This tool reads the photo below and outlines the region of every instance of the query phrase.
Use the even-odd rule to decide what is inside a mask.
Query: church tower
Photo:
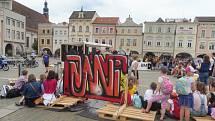
[[[49,20],[49,13],[48,4],[46,0],[45,0],[44,5],[43,11],[43,15]]]

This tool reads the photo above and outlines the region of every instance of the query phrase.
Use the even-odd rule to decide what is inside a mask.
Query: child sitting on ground
[[[128,76],[128,91],[132,97],[137,91],[137,81],[135,77],[134,76],[130,76],[129,78]]]
[[[143,109],[142,110],[147,108],[148,100],[151,100],[149,99],[153,98],[154,95],[156,95],[157,84],[154,82],[152,82],[150,86],[150,89],[147,89],[144,95],[144,98],[142,103]],[[150,110],[155,111],[157,111],[161,109],[161,104],[157,102],[153,102],[151,107]]]
[[[158,93],[158,95],[156,95],[152,98],[148,100],[147,108],[142,110],[143,113],[147,113],[149,112],[153,102],[161,101],[161,115],[160,120],[164,120],[165,113],[167,106],[167,101],[169,97],[169,94],[165,93],[164,92],[163,88],[162,87],[168,83],[168,84],[170,83],[169,78],[167,75],[167,71],[168,71],[166,67],[161,67],[161,71],[160,69],[161,75],[158,79],[158,83],[157,90],[156,90]]]
[[[215,77],[210,77],[209,80],[209,93],[207,95],[208,101],[209,107],[208,105],[209,111],[209,116],[211,113],[211,109],[214,108],[215,108]]]
[[[200,82],[199,81],[196,85],[197,89],[193,94],[194,105],[192,111],[191,109],[191,113],[195,116],[206,116],[208,112],[207,99],[206,93],[206,89],[204,84]]]
[[[172,92],[170,96],[170,99],[168,101],[168,108],[167,109],[169,117],[177,119],[181,118],[180,117],[180,112],[179,101],[178,96],[176,92]]]

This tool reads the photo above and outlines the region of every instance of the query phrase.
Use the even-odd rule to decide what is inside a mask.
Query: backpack
[[[133,105],[133,106],[139,109],[142,108],[142,102],[140,96],[138,94],[134,94],[133,97],[133,101],[132,99]]]
[[[174,110],[172,111],[174,118],[179,119],[180,119],[180,109],[179,102],[178,98],[174,99],[173,100]]]
[[[163,77],[163,81],[161,85],[161,89],[162,93],[167,94],[167,95],[172,93],[173,89],[173,85],[169,79],[168,77],[164,77],[163,75],[162,79]]]
[[[215,108],[211,108],[211,116],[214,120],[215,118]]]
[[[189,86],[188,88],[189,85],[187,83],[186,77],[182,77],[176,81],[176,88],[175,86],[176,90],[176,93],[180,95],[188,95],[189,94],[188,91]]]
[[[205,102],[204,96],[201,97],[200,93],[199,96],[201,100],[200,112],[200,116],[206,116],[207,115],[207,111],[205,110],[205,106],[206,107],[204,102]]]
[[[8,85],[3,85],[1,89],[0,96],[1,97],[7,98],[6,97],[8,92],[12,87]]]

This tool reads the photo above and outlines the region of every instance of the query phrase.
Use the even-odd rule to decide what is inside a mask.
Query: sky
[[[197,16],[215,16],[215,0],[47,0],[48,4],[50,21],[56,23],[64,22],[68,22],[69,18],[73,11],[80,10],[82,5],[84,10],[93,10],[97,11],[98,15],[104,17],[120,17],[120,22],[124,22],[129,15],[130,14],[134,21],[138,23],[142,23],[146,21],[156,21],[160,17],[164,19],[167,18],[184,18],[193,19]],[[25,5],[41,13],[42,13],[45,0],[16,0],[16,1]]]

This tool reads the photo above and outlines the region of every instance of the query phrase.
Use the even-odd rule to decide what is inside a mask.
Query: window
[[[130,29],[128,29],[128,33],[130,33]]]
[[[37,38],[34,38],[34,43],[36,43],[37,42]]]
[[[99,33],[99,28],[96,28],[96,29],[95,33]]]
[[[15,30],[12,30],[12,39],[15,39],[16,33],[15,35]]]
[[[131,44],[131,39],[127,39],[127,46],[130,46]]]
[[[102,33],[106,33],[106,28],[103,28],[102,31]]]
[[[79,32],[82,32],[82,26],[79,26]]]
[[[21,32],[17,31],[17,39],[20,39],[20,33]]]
[[[41,41],[41,44],[44,44],[45,43],[43,38]]]
[[[152,46],[152,42],[150,41],[148,41],[147,45],[150,46]]]
[[[161,42],[157,42],[156,44],[158,48],[159,47],[161,46]]]
[[[21,39],[24,40],[24,32],[21,32]]]
[[[55,31],[55,35],[59,34],[58,33],[58,31]]]
[[[45,34],[45,30],[43,30],[43,34]]]
[[[62,44],[62,40],[59,40],[59,44]]]
[[[89,42],[89,40],[90,39],[86,38],[86,42]]]
[[[137,33],[137,29],[136,30],[135,28],[134,33]]]
[[[179,40],[178,45],[179,48],[182,48],[183,46],[183,40]]]
[[[86,32],[89,32],[89,26],[86,26]]]
[[[188,40],[187,47],[190,48],[192,47],[192,40]]]
[[[15,28],[15,20],[14,21],[13,19],[12,24]]]
[[[167,32],[170,33],[171,32],[171,28],[169,27],[168,26]]]
[[[64,34],[63,33],[60,29],[60,35]]]
[[[148,32],[152,32],[152,27],[150,25]]]
[[[83,41],[82,40],[82,38],[79,38],[79,42]]]
[[[64,32],[64,35],[68,34],[67,33],[66,29]]]
[[[29,47],[29,37],[26,37],[26,47]]]
[[[24,22],[22,22],[21,27],[24,28]]]
[[[98,43],[98,39],[95,39],[95,43]]]
[[[161,33],[161,27],[158,27],[158,33]]]
[[[121,33],[124,33],[124,29],[123,30],[122,28]]]
[[[64,40],[64,43],[67,43],[67,40]]]
[[[6,20],[7,25],[10,25],[10,19],[11,18],[7,17],[7,22]]]
[[[75,40],[75,38],[72,38],[72,42],[76,41]]]
[[[215,38],[215,30],[213,30],[211,34],[211,37],[214,38]]]
[[[146,41],[143,41],[144,46],[146,43]]]
[[[207,42],[200,42],[199,50],[200,49],[205,49],[206,43]]]
[[[136,46],[137,44],[137,40],[135,38],[133,41],[133,46]]]
[[[75,32],[75,26],[72,26],[72,32]]]
[[[102,39],[102,44],[105,44],[105,39]]]
[[[165,46],[168,47],[170,46],[170,42],[166,42]]]
[[[6,34],[7,38],[10,38],[10,29],[5,30],[8,32],[6,33],[7,35]]]
[[[50,39],[47,39],[47,44],[50,44]]]
[[[55,44],[57,44],[57,40],[55,40]]]
[[[180,27],[179,29],[184,29],[184,27]]]
[[[21,22],[17,21],[17,27],[20,27],[20,23]]]
[[[48,29],[47,31],[48,35],[50,31]]]
[[[215,43],[211,42],[210,44],[209,42],[209,50],[214,50],[215,44]]]
[[[109,40],[109,45],[112,45],[112,40]]]
[[[110,28],[110,33],[113,33],[113,28]]]
[[[202,30],[201,34],[201,38],[205,38],[205,30]]]
[[[194,27],[189,27],[190,30],[194,29],[192,28]]]
[[[121,39],[120,42],[120,46],[124,46],[124,39]]]

